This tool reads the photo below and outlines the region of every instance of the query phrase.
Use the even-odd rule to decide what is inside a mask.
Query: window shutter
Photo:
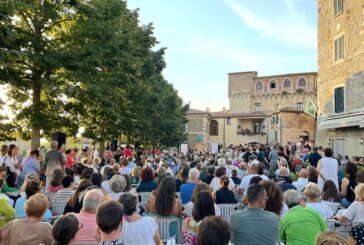
[[[344,91],[344,87],[340,87],[335,89],[335,113],[340,113],[344,111],[345,104]]]

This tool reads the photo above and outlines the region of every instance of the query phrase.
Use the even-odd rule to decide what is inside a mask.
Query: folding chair
[[[218,204],[218,206],[221,212],[221,216],[225,221],[229,222],[231,214],[235,211],[234,210],[240,205],[236,204]]]

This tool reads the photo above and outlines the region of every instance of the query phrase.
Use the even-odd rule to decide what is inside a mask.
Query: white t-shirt
[[[210,184],[210,187],[214,190],[212,191],[216,191],[220,189],[220,178],[218,177],[214,177]],[[235,186],[234,182],[230,177],[229,179],[229,186],[228,186],[231,191]]]
[[[265,175],[252,174],[248,175],[242,178],[242,180],[240,184],[239,188],[244,190],[244,195],[248,194],[247,193],[247,190],[249,186],[250,182],[253,177],[258,176],[262,178],[264,180],[269,180],[269,178]]]
[[[9,168],[11,172],[15,172],[16,171],[15,166],[18,162],[16,158],[17,157],[13,157],[7,156],[5,158],[5,166],[9,167]]]
[[[312,203],[306,202],[306,207],[314,209],[319,212],[324,220],[327,220],[333,217],[334,215],[334,213],[330,207],[323,203]]]
[[[121,240],[123,244],[134,245],[141,245],[139,244],[148,245],[155,245],[155,242],[153,238],[156,233],[158,230],[158,226],[153,218],[151,217],[143,216],[145,217],[141,217],[141,219],[131,223],[125,220],[124,219],[122,229],[121,236]]]
[[[119,173],[122,175],[125,174],[130,175],[132,171],[132,169],[127,167],[123,167],[119,169]]]
[[[185,206],[185,213],[188,217],[192,217],[192,213],[193,207],[194,204],[192,202],[188,202]],[[214,204],[215,214],[215,216],[221,216],[221,212],[218,206],[219,205]]]
[[[352,222],[364,222],[364,204],[361,203],[357,201],[354,201],[343,213],[342,215]]]

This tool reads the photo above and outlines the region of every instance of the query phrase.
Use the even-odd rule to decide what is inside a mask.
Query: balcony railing
[[[241,135],[245,136],[245,135],[249,136],[262,135],[266,135],[266,132],[253,132],[252,130],[248,129],[241,129],[237,131],[237,135]]]

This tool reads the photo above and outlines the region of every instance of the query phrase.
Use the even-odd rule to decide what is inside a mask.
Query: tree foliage
[[[158,41],[153,35],[153,25],[140,25],[138,12],[129,10],[125,1],[116,0],[62,1],[58,0],[32,1],[0,1],[0,84],[5,84],[9,86],[8,96],[14,100],[10,105],[16,116],[13,124],[18,128],[23,137],[32,136],[33,147],[39,146],[40,132],[49,137],[59,130],[73,137],[77,132],[79,127],[85,128],[84,136],[100,141],[117,139],[123,136],[131,141],[140,141],[151,144],[161,144],[174,147],[185,139],[184,126],[186,122],[185,115],[188,106],[184,105],[176,90],[162,77],[162,71],[166,65],[164,59],[164,49],[153,50]]]

